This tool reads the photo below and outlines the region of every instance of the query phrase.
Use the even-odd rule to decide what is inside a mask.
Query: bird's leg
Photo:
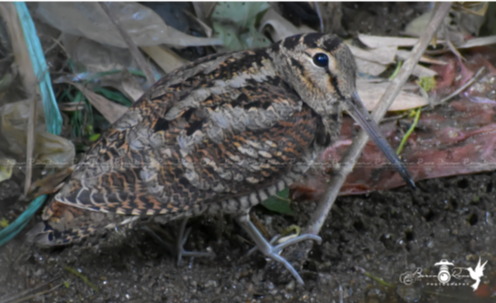
[[[212,257],[216,255],[212,252],[205,252],[187,251],[184,249],[184,245],[186,242],[191,231],[191,228],[186,229],[186,225],[188,220],[186,217],[185,219],[181,220],[179,232],[175,243],[170,243],[164,240],[159,236],[151,229],[147,226],[144,226],[143,229],[152,235],[156,241],[162,245],[175,256],[177,257],[177,265],[179,266],[181,265],[182,257]]]
[[[191,228],[186,229],[186,226],[188,219],[186,218],[181,221],[180,229],[176,244],[177,254],[177,261],[178,267],[181,263],[183,255],[185,257],[212,257],[216,255],[212,252],[205,252],[187,251],[184,249],[184,245],[186,242],[188,238],[191,231]]]
[[[302,279],[294,267],[284,258],[279,255],[281,251],[285,248],[298,242],[308,240],[312,240],[316,241],[320,244],[322,239],[318,236],[310,234],[303,234],[298,236],[278,245],[274,246],[269,242],[265,239],[259,231],[250,220],[249,215],[249,210],[247,210],[242,214],[237,216],[236,219],[239,225],[248,233],[251,238],[255,243],[259,251],[265,255],[265,256],[283,264],[286,268],[295,278],[299,284],[304,284]]]

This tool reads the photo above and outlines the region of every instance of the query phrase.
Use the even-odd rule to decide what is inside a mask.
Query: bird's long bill
[[[346,101],[345,109],[360,126],[367,132],[369,136],[376,145],[385,155],[394,166],[406,183],[415,189],[415,184],[407,169],[400,160],[395,151],[394,151],[381,133],[379,128],[366,109],[357,93],[355,92],[352,98],[347,100]]]

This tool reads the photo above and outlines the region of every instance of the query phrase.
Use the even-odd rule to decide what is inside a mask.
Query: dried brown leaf
[[[287,37],[298,34],[302,34],[316,31],[304,25],[297,28],[292,23],[281,16],[275,10],[271,8],[265,14],[262,19],[260,23],[259,32],[268,31],[273,41],[279,41]]]
[[[387,69],[387,65],[382,64],[362,59],[357,57],[355,59],[357,66],[358,72],[361,73],[369,75],[377,76],[379,75]]]
[[[184,59],[179,56],[174,52],[165,46],[149,46],[140,48],[149,55],[162,69],[166,74],[180,67],[186,63],[188,63],[188,61]]]
[[[127,69],[125,69],[122,73],[122,88],[125,93],[132,101],[136,101],[142,96],[144,92],[141,88],[141,87],[137,81]]]
[[[377,48],[387,46],[395,46],[400,47],[413,46],[418,40],[418,38],[391,37],[377,36],[362,34],[358,35],[359,40],[367,46],[371,48]]]
[[[97,94],[83,86],[79,84],[65,80],[63,81],[75,86],[78,89],[85,95],[90,103],[111,123],[113,123],[125,113],[129,109],[124,106],[111,101],[102,96]]]
[[[421,57],[420,62],[432,64],[441,65],[447,65],[448,63],[444,61],[435,59],[424,55],[424,56]],[[402,50],[398,49],[396,52],[396,55],[399,60],[406,60],[410,54],[412,52],[407,50]]]
[[[386,90],[390,83],[389,82],[375,83],[358,79],[357,82],[357,87],[358,93],[363,102],[368,110],[372,110],[378,102]],[[428,105],[428,100],[423,97],[413,93],[407,92],[402,90],[397,97],[389,109],[389,111],[401,111],[416,108],[423,106]]]
[[[370,61],[384,65],[395,63],[395,58],[397,51],[397,47],[393,46],[385,46],[373,49],[367,50],[362,49],[351,45],[348,45],[355,58],[358,58]]]

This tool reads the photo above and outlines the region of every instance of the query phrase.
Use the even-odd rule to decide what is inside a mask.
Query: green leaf
[[[9,221],[5,218],[1,218],[0,221],[0,226],[1,228],[5,228],[9,225]]]
[[[212,15],[212,21],[218,21],[224,23],[230,23],[234,24],[237,28],[247,28],[255,26],[256,18],[258,14],[266,10],[271,6],[266,2],[219,2],[215,7],[214,11]]]
[[[245,34],[241,34],[239,38],[246,47],[247,48],[255,48],[266,47],[270,45],[270,42],[268,38],[267,38],[262,34],[257,31],[253,28],[254,29],[250,29],[250,32]]]
[[[223,46],[228,50],[236,51],[245,49],[247,45],[243,45],[238,37],[237,33],[238,29],[233,25],[226,24],[222,24],[218,22],[214,22],[213,25],[214,32],[215,32],[217,37],[221,38],[223,42]]]
[[[436,81],[434,77],[421,77],[418,83],[424,90],[424,91],[428,93],[430,91],[435,88],[436,85]]]
[[[289,198],[289,190],[290,189],[286,188],[285,189],[277,193],[276,195],[272,196],[261,203],[263,206],[270,210],[284,214],[289,215],[293,215],[290,205],[291,202]]]
[[[212,17],[212,22],[215,35],[222,39],[225,50],[241,50],[251,48],[269,46],[271,41],[257,31],[256,26],[257,22],[270,6],[267,2],[219,2],[215,7]]]
[[[93,142],[94,141],[98,140],[98,139],[100,136],[100,134],[98,133],[91,135],[89,139],[89,140]]]

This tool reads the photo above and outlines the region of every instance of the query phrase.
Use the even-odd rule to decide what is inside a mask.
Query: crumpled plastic
[[[59,136],[48,133],[46,129],[42,102],[37,102],[35,125],[35,143],[33,157],[35,164],[45,164],[54,167],[62,167],[73,164],[75,155],[75,149],[73,144],[68,140]],[[27,128],[29,117],[29,109],[31,100],[25,100],[7,104],[0,108],[0,120],[2,132],[7,141],[9,151],[19,155],[24,155],[26,150],[27,136]]]
[[[86,38],[64,33],[61,38],[62,43],[64,44],[68,54],[74,61],[79,63],[74,65],[75,69],[73,75],[66,75],[54,80],[54,83],[60,83],[62,78],[68,81],[74,82],[85,81],[93,77],[95,73],[106,72],[114,70],[120,70],[124,71],[130,69],[139,70],[139,67],[129,50],[113,46],[102,44]],[[113,87],[126,95],[126,91],[122,88],[123,76],[121,72],[100,77],[85,84],[90,90],[94,84],[102,87]],[[134,77],[139,83],[143,91],[149,88],[150,84],[143,78]],[[166,75],[153,65],[151,66],[156,78],[160,78]]]
[[[65,33],[81,36],[105,44],[124,48],[128,48],[117,29],[97,2],[40,2],[36,11],[36,16],[45,22]],[[107,2],[119,23],[123,28],[131,37],[134,43],[138,46],[150,46],[164,44],[186,47],[195,46],[219,45],[223,42],[218,38],[204,38],[191,36],[181,32],[165,24],[163,20],[154,12],[150,9],[140,4],[131,2]]]

